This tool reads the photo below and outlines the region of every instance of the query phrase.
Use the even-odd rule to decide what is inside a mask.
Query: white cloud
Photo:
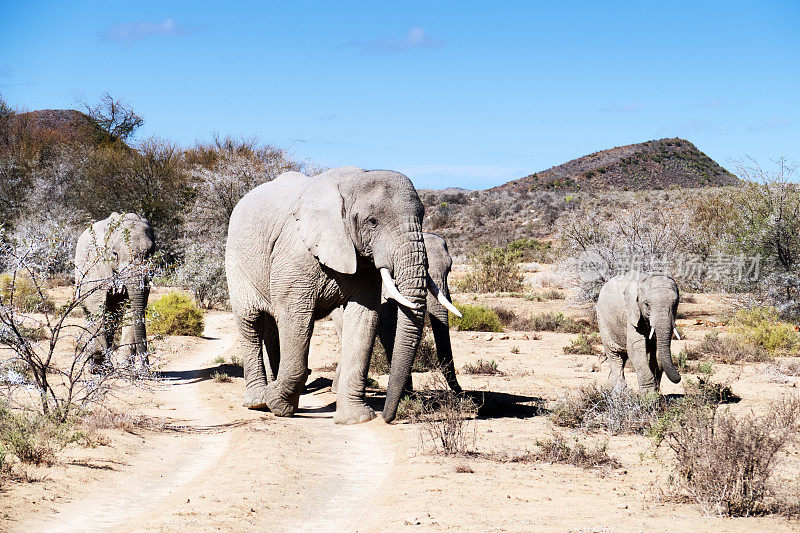
[[[436,49],[444,46],[445,42],[428,34],[422,27],[413,27],[408,30],[405,36],[401,38],[391,37],[385,37],[373,39],[365,41],[358,39],[351,40],[345,45],[359,49],[363,54],[378,55],[395,55],[409,52],[415,49]]]
[[[164,36],[179,37],[189,35],[203,28],[201,27],[188,27],[178,25],[173,18],[167,18],[162,21],[148,21],[126,22],[113,25],[102,35],[105,39],[127,45],[139,40],[154,36]]]

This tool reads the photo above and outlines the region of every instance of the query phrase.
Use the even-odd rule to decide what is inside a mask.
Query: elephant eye
[[[378,223],[376,218],[372,216],[369,216],[366,220],[366,222],[369,226],[374,227],[376,227]]]

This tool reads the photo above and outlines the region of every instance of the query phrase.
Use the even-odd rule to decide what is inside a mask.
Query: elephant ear
[[[635,279],[628,282],[623,292],[624,296],[627,317],[629,322],[632,326],[637,327],[642,317],[639,303],[640,297],[640,284],[638,280]]]
[[[313,179],[302,195],[294,212],[295,222],[300,236],[309,251],[324,265],[343,274],[352,274],[356,272],[357,262],[355,247],[347,232],[344,216],[344,201],[337,187],[321,178]]]

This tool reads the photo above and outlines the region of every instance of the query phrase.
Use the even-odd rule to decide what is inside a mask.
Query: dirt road
[[[250,413],[238,408],[241,383],[230,383],[220,395],[220,384],[209,379],[215,356],[228,354],[234,344],[234,329],[228,314],[207,314],[206,338],[191,344],[190,349],[163,367],[164,380],[156,389],[160,412],[169,414],[171,431],[149,434],[125,465],[83,485],[80,496],[60,498],[49,512],[17,524],[14,529],[29,531],[83,531],[217,529],[251,529],[337,531],[348,529],[383,483],[393,463],[393,451],[381,433],[380,422],[353,427],[336,426],[331,421],[333,396],[329,392],[318,391],[302,396],[299,415],[274,432],[264,422],[272,417],[263,413]],[[247,502],[245,512],[229,504],[233,501]]]

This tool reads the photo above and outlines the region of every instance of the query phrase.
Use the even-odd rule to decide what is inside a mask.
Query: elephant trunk
[[[129,318],[131,322],[128,326],[132,328],[133,333],[132,346],[130,346],[131,355],[135,358],[136,362],[141,364],[146,368],[149,362],[146,339],[145,320],[145,314],[149,292],[149,288],[145,285],[145,281],[138,279],[128,287],[128,293],[130,304],[130,311]]]
[[[427,288],[426,281],[426,256],[421,232],[418,228],[408,232],[405,243],[398,248],[394,256],[394,267],[395,281],[397,288],[404,298],[415,305],[416,309],[402,305],[398,305],[397,324],[385,404],[382,415],[385,421],[390,422],[395,418],[398,406],[407,380],[410,374],[423,329]]]
[[[671,351],[671,339],[674,327],[671,317],[664,317],[656,322],[654,326],[656,334],[656,354],[659,367],[664,371],[669,379],[674,383],[680,382],[681,377],[675,368],[672,360]]]

